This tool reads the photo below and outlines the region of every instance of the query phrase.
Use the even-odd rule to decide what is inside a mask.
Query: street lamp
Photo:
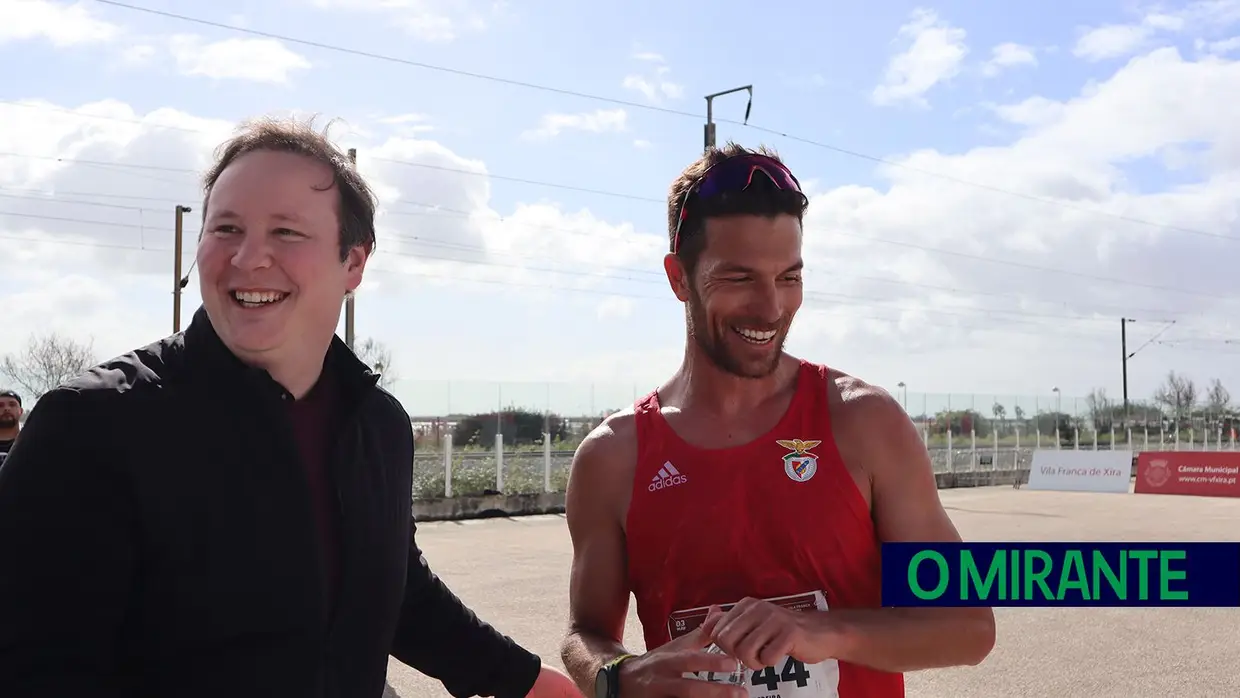
[[[897,387],[901,389],[901,397],[902,405],[907,413],[907,385],[902,381],[897,384]]]

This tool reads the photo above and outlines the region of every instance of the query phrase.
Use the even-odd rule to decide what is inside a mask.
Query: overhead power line
[[[0,198],[130,211],[142,214],[161,215],[167,212],[162,208],[98,202],[65,197],[120,198],[126,200],[157,202],[172,207],[181,199],[133,195],[114,196],[102,193],[69,191],[54,192],[0,186],[0,192],[21,192],[17,193],[0,193]],[[1024,300],[1029,296],[1013,291],[967,290],[948,286],[854,273],[846,269],[816,267],[810,273],[822,273],[834,278],[845,278],[945,293],[965,298],[988,297],[1003,299]],[[383,215],[406,217],[474,219],[478,214],[419,201],[403,200],[396,205],[420,207],[425,210],[384,209]],[[1193,313],[1165,308],[1156,309],[1092,304],[1088,307],[1099,316],[1140,314],[1151,320],[1168,316],[1194,317]],[[590,232],[509,219],[496,214],[490,220],[531,230],[555,232],[562,234],[597,239],[596,235]],[[389,233],[396,240],[480,253],[489,252],[484,248],[422,236]],[[656,278],[661,285],[664,272],[660,269],[652,269],[596,264],[592,268],[619,271]],[[531,254],[504,252],[505,258],[535,259],[541,261],[568,261],[548,257],[547,253]],[[1069,299],[1041,299],[1043,303],[1079,304],[1080,297]],[[21,214],[28,218],[44,218],[34,214]],[[1003,312],[1004,308],[992,311]]]
[[[926,307],[910,304],[904,299],[826,292],[806,291],[806,310],[813,312],[826,312],[839,307],[865,307],[902,313],[913,312],[929,315],[988,321],[992,323],[979,329],[1016,326],[1035,327],[1054,331],[1054,336],[1066,336],[1074,334],[1063,330],[1063,323],[1094,323],[1109,322],[1114,318],[1070,313],[1042,313],[1006,308],[971,306]],[[647,270],[619,267],[601,267],[574,262],[571,269],[530,265],[501,261],[434,254],[417,249],[413,250],[389,250],[387,254],[434,262],[446,262],[480,268],[504,268],[540,274],[567,276],[599,281],[629,281],[634,283],[663,285],[663,281]],[[0,235],[0,239],[153,252],[168,253],[170,249],[76,240],[46,239]],[[415,247],[437,248],[446,252],[462,252],[471,255],[485,255],[489,251],[482,247],[397,235],[397,239],[415,243]],[[49,218],[56,221],[142,230],[159,226],[146,226],[63,216],[41,216],[37,214],[17,214],[31,218]],[[660,296],[635,295],[627,292],[602,291],[595,289],[590,292],[626,297],[664,299]],[[537,260],[543,262],[556,262],[543,255],[504,255]],[[897,319],[869,316],[857,316],[854,312],[851,316],[893,322]],[[554,286],[551,288],[576,291],[577,287]],[[0,218],[13,214],[0,210]]]
[[[854,233],[838,229],[823,229],[807,228],[807,231],[814,231],[835,236],[841,236],[963,259],[1111,284],[1194,296],[1216,300],[1225,300],[1217,294],[1207,292],[1062,269],[929,246],[910,242]],[[112,162],[88,159],[56,157],[7,152],[0,152],[0,157],[13,157],[81,164],[185,174],[197,174],[193,169],[143,164]],[[473,170],[390,159],[371,158],[375,160],[415,167],[424,167],[471,176],[499,178],[493,175]],[[558,186],[554,184],[514,177],[504,177],[508,181],[515,181],[538,186]],[[614,195],[658,203],[664,202],[652,198],[610,193]],[[590,190],[596,193],[609,193],[602,190]]]
[[[225,30],[358,57],[554,94],[699,120],[701,114],[547,85],[528,80],[515,79],[418,61],[272,32],[268,32],[217,21],[111,0],[95,0],[100,3],[125,10],[159,16],[167,19]],[[716,122],[740,126],[839,154],[909,171],[978,189],[1097,216],[1107,217],[1134,224],[1212,238],[1234,241],[1240,240],[1236,236],[1159,223],[1136,217],[1077,205],[1072,203],[1011,190],[929,170],[780,130],[743,121],[715,118]]]

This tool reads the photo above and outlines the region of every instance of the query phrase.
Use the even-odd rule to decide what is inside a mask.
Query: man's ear
[[[347,274],[347,290],[351,292],[355,291],[360,285],[363,279],[365,267],[370,255],[370,249],[361,245],[356,245],[350,249],[343,263]]]
[[[664,267],[670,285],[677,298],[682,302],[688,302],[690,295],[689,289],[691,280],[683,265],[682,261],[676,254],[668,253],[664,258]]]

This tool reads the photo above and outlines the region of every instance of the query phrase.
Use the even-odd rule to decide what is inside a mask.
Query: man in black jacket
[[[475,616],[430,570],[414,540],[411,513],[412,428],[407,413],[335,334],[343,299],[358,287],[374,244],[374,200],[366,184],[333,145],[306,125],[265,121],[251,126],[225,145],[206,179],[203,226],[197,253],[203,303],[186,331],[99,365],[39,399],[0,474],[0,696],[7,698],[309,698],[380,698],[389,655],[441,681],[453,696],[555,698],[580,695],[565,676]]]

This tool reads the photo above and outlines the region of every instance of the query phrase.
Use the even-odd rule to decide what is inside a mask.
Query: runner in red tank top
[[[684,171],[669,193],[669,238],[665,269],[677,297],[686,304],[689,335],[683,365],[663,386],[601,424],[579,447],[569,479],[567,514],[574,550],[570,592],[571,628],[562,650],[566,668],[587,694],[601,698],[684,697],[785,698],[896,698],[904,695],[903,671],[980,663],[994,645],[994,620],[990,609],[881,609],[880,541],[959,541],[958,534],[943,509],[924,445],[901,407],[888,394],[853,377],[788,355],[782,347],[801,300],[801,224],[807,202],[795,178],[775,156],[730,145],[708,153]],[[621,644],[630,593],[635,597],[647,651],[634,657]],[[739,686],[719,681],[735,673]]]

